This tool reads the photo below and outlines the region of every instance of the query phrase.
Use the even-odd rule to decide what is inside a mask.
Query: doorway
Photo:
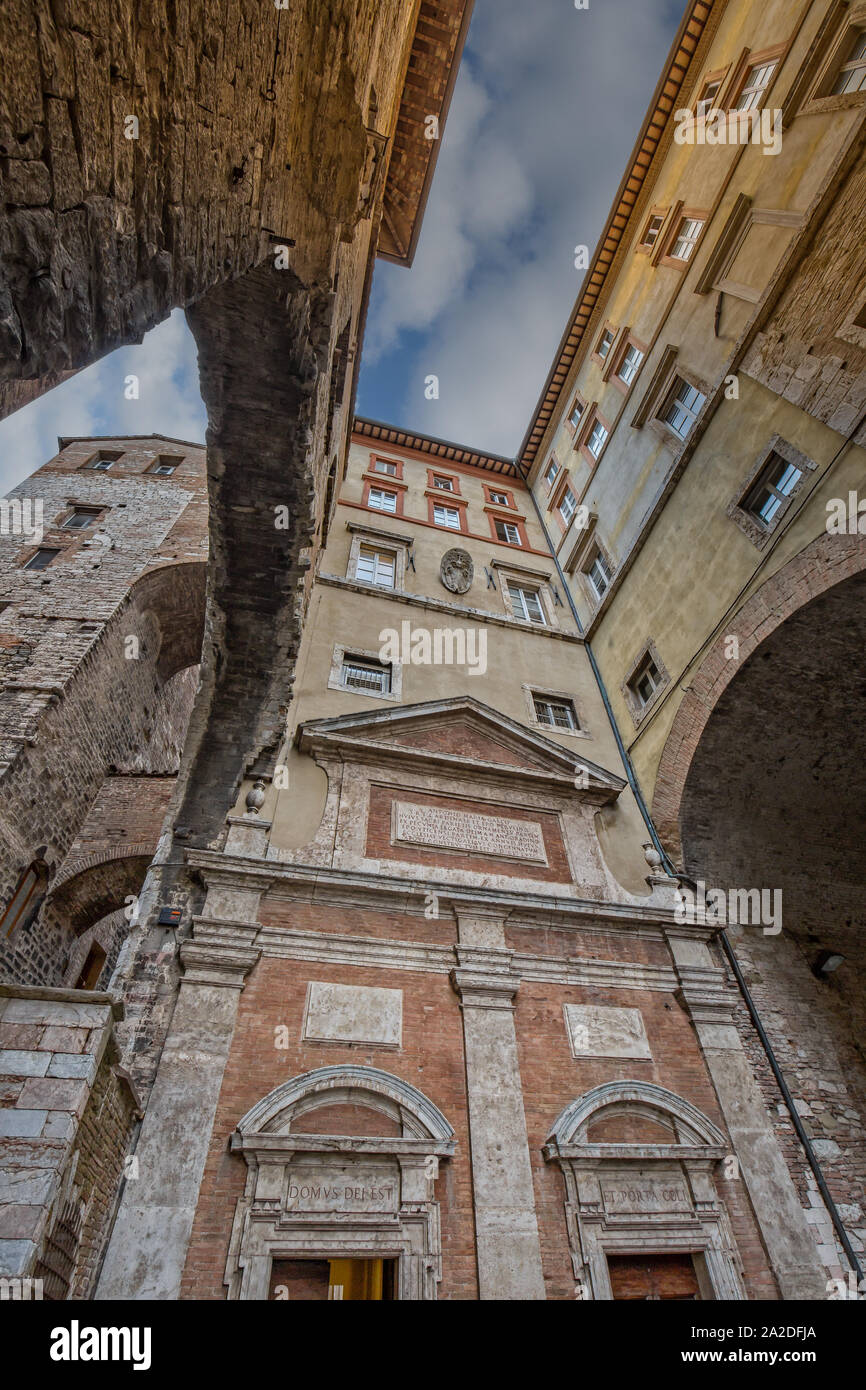
[[[666,1254],[607,1255],[612,1296],[614,1300],[699,1301],[701,1297],[697,1273],[693,1257],[687,1253],[670,1253]]]
[[[396,1260],[379,1258],[342,1258],[338,1259],[275,1259],[272,1264],[269,1298],[274,1300],[303,1301],[394,1301],[396,1297]]]

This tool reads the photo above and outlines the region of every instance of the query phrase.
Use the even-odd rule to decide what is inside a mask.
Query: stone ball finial
[[[247,810],[246,814],[253,815],[257,814],[264,802],[266,793],[266,784],[263,778],[258,778],[253,786],[248,792],[246,796],[245,802]]]

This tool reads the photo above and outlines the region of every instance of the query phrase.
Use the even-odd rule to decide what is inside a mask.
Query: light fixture
[[[814,975],[820,979],[826,979],[831,974],[836,971],[845,960],[844,954],[825,949],[819,952],[811,968]]]

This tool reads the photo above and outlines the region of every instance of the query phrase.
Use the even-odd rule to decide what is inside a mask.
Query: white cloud
[[[510,455],[519,447],[582,279],[574,267],[574,246],[595,245],[681,13],[681,0],[604,0],[578,12],[565,0],[476,0],[468,50],[457,83],[413,269],[381,264],[377,267],[362,366],[362,392],[368,396],[379,363],[389,352],[409,351],[407,395],[394,397],[390,418],[404,426]],[[440,399],[428,403],[422,385],[428,372],[440,376]]]
[[[0,422],[0,493],[7,492],[57,453],[57,436],[126,435],[157,433],[203,443],[207,417],[198,392],[198,373],[195,344],[182,311],[177,311],[146,335],[141,344],[117,350]],[[139,400],[126,400],[124,390],[125,378],[132,373],[139,379]]]

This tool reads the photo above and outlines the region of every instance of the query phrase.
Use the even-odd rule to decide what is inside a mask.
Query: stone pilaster
[[[546,1298],[513,1013],[518,980],[511,970],[511,954],[505,947],[502,917],[458,914],[457,968],[452,971],[452,984],[460,997],[463,1018],[480,1299],[485,1300],[542,1300]]]
[[[725,1121],[769,1259],[783,1300],[802,1300],[826,1297],[826,1276],[821,1267],[817,1250],[778,1142],[768,1118],[765,1104],[732,1016],[732,999],[723,970],[714,964],[707,944],[692,933],[669,930],[666,934],[680,982],[680,997],[694,1026]]]
[[[221,1086],[232,1042],[241,990],[261,951],[255,946],[260,888],[240,886],[229,891],[223,886],[210,890],[205,907],[221,914],[195,918],[193,936],[181,946],[181,960],[185,971],[160,1064],[95,1296],[100,1299],[177,1299]]]

